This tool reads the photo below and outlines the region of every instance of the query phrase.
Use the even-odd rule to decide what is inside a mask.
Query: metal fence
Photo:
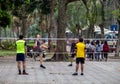
[[[50,40],[53,45],[56,46],[57,44],[56,45],[57,40],[65,40],[67,45],[66,44],[66,49],[69,53],[70,52],[70,48],[71,44],[73,41],[74,40],[76,39],[74,38],[39,38],[39,40],[44,41],[45,44],[48,45],[48,40]],[[91,38],[87,39],[89,38],[84,38],[84,42],[86,43],[88,41],[92,42],[91,41],[97,42],[95,41],[99,40],[101,42],[99,43],[106,41],[107,41],[109,46],[110,46],[110,53],[111,53],[115,52],[116,48],[116,44],[118,39],[107,39],[101,38],[97,39],[95,38]],[[2,37],[0,37],[0,41],[2,44],[3,40],[5,42],[6,40],[9,44],[10,41],[13,41],[13,43],[19,38]],[[24,38],[28,44],[32,44],[30,45],[34,44],[34,43],[36,39],[37,38]]]

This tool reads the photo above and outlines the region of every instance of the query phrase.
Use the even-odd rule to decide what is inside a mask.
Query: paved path
[[[47,68],[48,69],[43,69],[39,67],[39,63],[37,60],[36,62],[29,58],[28,60],[27,58],[27,72],[29,72],[29,75],[27,76],[21,75],[17,75],[16,61],[15,63],[14,59],[16,58],[13,58],[8,60],[2,59],[0,59],[0,84],[120,84],[120,61],[115,62],[113,61],[104,62],[86,61],[85,68],[84,76],[81,76],[79,70],[79,74],[78,76],[74,76],[70,75],[75,71],[75,62],[72,67],[68,67],[69,62],[44,62],[44,64]]]

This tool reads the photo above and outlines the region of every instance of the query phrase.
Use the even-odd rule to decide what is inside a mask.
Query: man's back
[[[25,41],[23,40],[20,40],[16,41],[17,53],[25,53]]]
[[[85,58],[85,44],[81,42],[80,42],[76,44],[77,52],[76,57],[79,58]]]

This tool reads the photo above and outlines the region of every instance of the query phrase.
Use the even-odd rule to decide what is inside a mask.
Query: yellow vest
[[[20,40],[16,41],[16,43],[17,53],[25,53],[25,41],[23,40]]]

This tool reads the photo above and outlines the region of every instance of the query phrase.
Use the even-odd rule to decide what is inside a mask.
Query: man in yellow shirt
[[[85,75],[83,73],[85,60],[86,52],[85,51],[86,47],[84,43],[83,42],[83,38],[80,38],[78,43],[76,45],[76,72],[71,75],[78,75],[79,63],[81,64],[81,75]]]

